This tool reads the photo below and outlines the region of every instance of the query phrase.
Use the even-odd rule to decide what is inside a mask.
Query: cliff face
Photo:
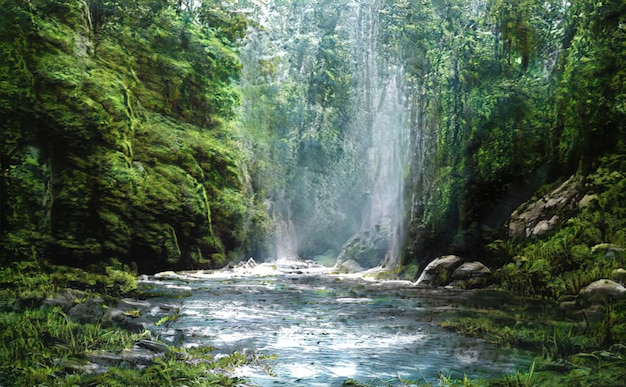
[[[419,263],[422,267],[438,255],[455,254],[482,260],[488,254],[494,267],[512,259],[519,251],[490,255],[489,243],[510,243],[518,249],[518,239],[509,240],[504,226],[515,209],[526,201],[547,194],[547,186],[562,183],[574,174],[578,180],[593,180],[598,176],[614,179],[610,186],[622,184],[624,178],[621,160],[625,147],[624,102],[625,88],[623,63],[625,59],[623,23],[626,7],[620,1],[524,2],[505,0],[484,0],[469,5],[463,2],[427,2],[424,7],[397,3],[389,6],[388,15],[405,15],[402,28],[387,28],[390,45],[403,52],[408,80],[415,82],[420,110],[416,111],[414,144],[423,146],[422,157],[414,157],[411,166],[409,225],[404,261]],[[623,197],[607,194],[606,204],[596,212],[592,225],[601,231],[602,242],[624,243],[611,226],[603,226],[599,215],[608,208],[623,209]],[[560,221],[578,215],[558,210],[527,231],[541,241],[564,226]],[[601,183],[592,187],[587,184],[579,187],[579,194],[598,191],[608,192],[614,189]],[[552,261],[552,276],[568,270],[563,262]],[[582,214],[583,209],[573,208],[575,213]],[[393,26],[394,18],[390,17],[389,25]]]
[[[238,97],[231,84],[239,75],[239,65],[231,45],[246,24],[234,17],[228,23],[200,7],[194,15],[163,2],[131,2],[124,4],[101,1],[52,1],[2,2],[0,30],[0,91],[2,163],[2,258],[8,261],[30,257],[46,258],[66,263],[86,265],[107,257],[136,263],[146,271],[161,268],[220,266],[232,251],[246,247],[249,199],[241,142],[231,121]],[[218,22],[225,23],[218,31],[209,27]]]
[[[395,253],[403,239],[402,264],[424,265],[435,256],[454,253],[478,260],[488,253],[491,267],[508,265],[523,247],[520,238],[509,240],[504,225],[512,211],[539,190],[577,174],[576,181],[597,181],[593,189],[585,182],[577,191],[582,195],[601,195],[623,185],[623,162],[626,114],[625,97],[624,3],[616,1],[530,2],[491,0],[472,2],[427,2],[347,3],[331,12],[312,12],[318,4],[266,5],[282,24],[271,27],[261,13],[243,49],[242,117],[234,117],[239,96],[234,86],[242,70],[235,47],[247,31],[247,22],[235,8],[244,3],[199,1],[193,9],[180,2],[161,0],[95,0],[83,1],[35,0],[25,3],[0,1],[0,111],[2,256],[6,261],[34,257],[85,265],[108,257],[137,263],[147,270],[217,266],[259,244],[267,230],[266,209],[252,198],[266,199],[267,211],[298,233],[302,256],[335,255],[342,242],[390,222],[377,220],[374,209],[387,213],[393,203],[397,233],[389,240]],[[601,243],[623,244],[621,217],[612,225],[599,222],[602,211],[624,212],[623,196],[611,193],[590,221],[602,233],[586,247]],[[562,228],[571,214],[555,213],[532,224],[511,223],[541,240]],[[244,150],[237,126],[245,128],[249,148]],[[371,152],[375,145],[393,150],[387,154]],[[386,138],[391,133],[403,132],[408,137]],[[293,10],[286,24],[282,8]],[[289,232],[275,239],[294,240]]]

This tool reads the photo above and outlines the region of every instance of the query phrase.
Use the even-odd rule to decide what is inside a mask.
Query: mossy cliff
[[[238,17],[226,18],[228,11],[205,1],[192,11],[170,1],[70,1],[40,0],[25,2],[4,0],[0,1],[0,90],[2,259],[10,261],[37,257],[74,265],[84,265],[111,258],[137,263],[142,270],[221,266],[233,252],[247,247],[247,227],[251,204],[240,138],[232,122],[239,97],[232,85],[241,71],[233,46],[245,27],[245,21]]]
[[[623,1],[549,1],[485,0],[469,4],[463,1],[414,3],[398,2],[386,5],[383,12],[389,51],[401,53],[405,59],[407,82],[415,85],[413,116],[416,146],[422,146],[423,151],[413,158],[408,184],[412,192],[406,199],[410,206],[404,263],[424,265],[439,255],[456,254],[475,260],[486,260],[494,269],[515,262],[507,267],[520,274],[533,265],[511,259],[518,255],[534,261],[529,255],[548,251],[541,244],[556,248],[557,240],[563,245],[549,259],[540,261],[550,266],[538,271],[554,278],[528,278],[536,293],[562,294],[563,284],[547,290],[546,283],[566,272],[599,264],[589,249],[600,243],[613,243],[624,249],[624,197],[622,193],[625,179],[623,157],[626,152],[625,79],[626,6]],[[529,240],[509,239],[505,227],[511,214],[527,200],[536,200],[574,175],[580,185],[575,200],[581,200],[586,194],[598,196],[593,205],[560,212],[550,232]],[[504,242],[510,249],[491,248]],[[522,283],[511,286],[517,289],[523,287]]]

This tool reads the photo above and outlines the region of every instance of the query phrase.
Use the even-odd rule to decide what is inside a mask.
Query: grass
[[[138,340],[150,338],[150,332],[135,333],[116,327],[104,327],[98,323],[82,324],[72,321],[60,307],[43,307],[43,300],[68,287],[80,289],[86,297],[101,297],[111,304],[117,297],[140,296],[135,276],[129,268],[114,262],[110,265],[92,268],[91,272],[75,268],[47,265],[32,261],[22,261],[7,265],[0,269],[0,387],[37,386],[112,386],[180,385],[193,386],[236,386],[242,381],[230,375],[233,370],[245,364],[253,364],[263,367],[263,357],[236,352],[228,356],[214,359],[212,353],[215,348],[209,347],[186,350],[169,346],[167,352],[155,358],[154,363],[142,369],[125,366],[112,367],[98,375],[88,375],[80,370],[87,364],[87,353],[104,351],[116,354],[133,347]],[[168,324],[172,319],[160,323]],[[139,311],[129,311],[135,315]],[[76,298],[76,303],[83,301]]]

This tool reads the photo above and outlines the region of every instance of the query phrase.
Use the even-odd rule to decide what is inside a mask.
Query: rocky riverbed
[[[408,379],[425,381],[438,379],[441,373],[455,377],[495,377],[522,369],[527,370],[532,361],[531,354],[499,348],[480,339],[460,336],[442,328],[440,323],[462,311],[466,313],[504,313],[494,309],[502,306],[505,295],[493,292],[420,289],[409,281],[374,281],[359,275],[332,275],[330,269],[304,262],[282,262],[258,265],[251,262],[234,268],[212,272],[161,273],[154,276],[144,276],[139,280],[143,287],[162,295],[150,301],[166,305],[176,304],[178,315],[156,329],[155,334],[167,342],[188,347],[212,345],[216,347],[216,357],[240,351],[264,360],[237,370],[237,374],[260,386],[276,386],[303,383],[310,386],[340,385],[346,379],[355,379],[365,383]],[[181,292],[189,297],[176,298]],[[161,296],[169,292],[173,297]]]

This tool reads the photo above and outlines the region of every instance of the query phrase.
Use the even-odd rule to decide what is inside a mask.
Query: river
[[[461,378],[465,375],[471,378],[492,377],[510,373],[516,369],[527,370],[532,360],[530,355],[515,350],[499,348],[480,339],[463,337],[440,327],[439,322],[461,311],[484,310],[503,303],[489,293],[418,289],[409,281],[375,281],[356,275],[331,275],[328,268],[296,262],[244,265],[234,269],[211,272],[172,273],[143,278],[142,282],[154,287],[188,292],[191,296],[168,301],[180,304],[179,317],[167,327],[183,334],[183,346],[217,346],[216,356],[239,351],[261,357],[270,356],[258,366],[248,366],[238,370],[238,374],[256,386],[339,386],[349,378],[375,385],[403,385],[402,380],[433,381],[439,379],[439,374]]]

